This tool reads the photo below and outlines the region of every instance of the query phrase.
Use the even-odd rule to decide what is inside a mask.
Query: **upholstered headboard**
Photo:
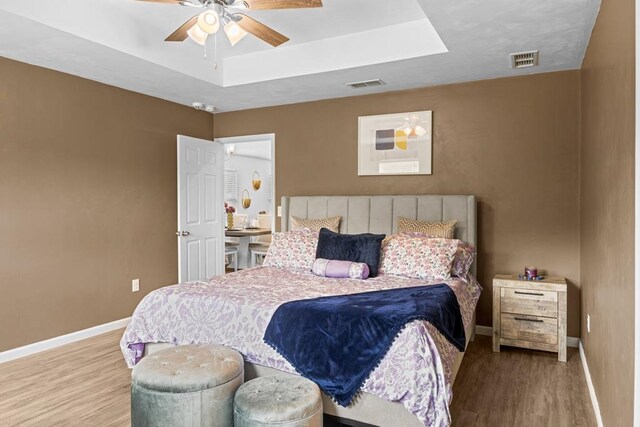
[[[401,216],[428,221],[440,221],[456,219],[455,237],[477,247],[476,208],[475,196],[469,195],[382,195],[378,196],[283,196],[281,204],[282,211],[281,230],[285,231],[289,230],[289,219],[291,215],[304,218],[323,218],[333,216],[342,216],[340,229],[341,233],[353,234],[370,232],[390,235],[397,231],[397,217]],[[475,275],[475,262],[472,270]]]

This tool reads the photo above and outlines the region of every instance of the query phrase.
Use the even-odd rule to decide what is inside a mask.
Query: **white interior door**
[[[223,180],[223,145],[215,142],[179,135],[177,139],[178,155],[178,229],[179,282],[183,282],[206,279],[224,273],[224,249]]]

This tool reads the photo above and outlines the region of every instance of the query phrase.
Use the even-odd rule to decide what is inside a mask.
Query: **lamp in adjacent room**
[[[235,144],[226,144],[225,147],[225,160],[230,160],[232,156],[235,151]]]

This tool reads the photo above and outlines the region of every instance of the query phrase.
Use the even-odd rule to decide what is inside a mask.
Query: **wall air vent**
[[[522,68],[537,66],[538,64],[538,59],[539,53],[536,49],[536,51],[522,52],[510,54],[511,67],[515,69]]]
[[[379,86],[387,84],[385,82],[380,79],[372,79],[374,80],[370,80],[355,82],[346,83],[346,86],[348,86],[354,89],[358,89],[362,88]]]

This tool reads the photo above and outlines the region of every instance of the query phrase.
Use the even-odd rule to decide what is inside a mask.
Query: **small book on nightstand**
[[[558,361],[566,362],[567,301],[567,288],[566,279],[561,277],[545,277],[541,280],[531,280],[521,279],[516,275],[496,274],[493,280],[493,350],[498,353],[502,345],[554,352],[558,352]]]

